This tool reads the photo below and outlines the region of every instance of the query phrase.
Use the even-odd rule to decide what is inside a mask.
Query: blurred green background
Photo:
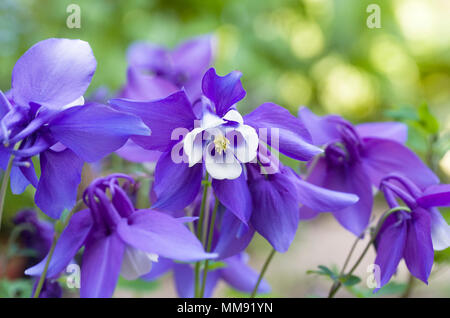
[[[99,63],[91,90],[103,84],[114,90],[124,82],[126,66],[125,53],[129,44],[137,40],[147,40],[172,47],[189,36],[207,33],[216,33],[219,41],[216,67],[223,73],[239,68],[244,74],[243,81],[249,94],[244,106],[252,108],[269,99],[294,111],[302,104],[328,112],[336,112],[357,120],[372,120],[380,117],[384,109],[400,104],[417,104],[425,100],[444,123],[449,122],[450,88],[450,3],[446,0],[408,0],[402,1],[330,0],[202,1],[176,0],[166,1],[146,0],[136,1],[2,0],[0,6],[0,88],[9,88],[11,70],[16,60],[33,44],[48,37],[80,38],[89,42]],[[66,25],[66,8],[73,2],[81,7],[81,29],[69,29]],[[366,25],[367,5],[377,3],[381,9],[381,29],[369,29]]]
[[[432,112],[441,122],[441,132],[450,130],[450,18],[450,2],[446,0],[377,0],[250,0],[246,1],[232,0],[223,1],[183,0],[160,1],[155,0],[116,1],[112,0],[1,0],[0,5],[0,89],[7,90],[10,86],[11,72],[15,62],[29,47],[41,40],[51,37],[80,38],[89,42],[98,61],[98,66],[89,93],[104,85],[114,92],[124,83],[126,75],[126,49],[136,40],[153,42],[171,47],[191,36],[208,33],[215,34],[218,40],[216,66],[221,75],[236,69],[243,72],[243,82],[248,94],[246,99],[239,104],[244,114],[267,100],[277,103],[296,113],[299,105],[306,105],[319,113],[338,113],[355,122],[387,119],[386,110],[401,110],[404,118],[396,113],[395,119],[402,120],[423,102],[427,102]],[[70,29],[66,26],[67,8],[73,2],[81,7],[81,29]],[[370,14],[365,9],[372,3],[379,5],[381,12],[381,28],[368,28],[366,22]],[[414,150],[424,153],[427,147],[426,142],[413,140]]]
[[[134,41],[148,41],[172,47],[188,37],[208,33],[215,34],[218,41],[216,64],[219,74],[224,74],[236,69],[242,71],[247,97],[239,106],[244,114],[264,102],[271,101],[281,105],[296,113],[299,105],[307,105],[319,114],[338,113],[355,122],[393,119],[404,121],[410,126],[409,145],[426,160],[433,140],[434,153],[431,162],[444,181],[450,181],[450,148],[448,139],[450,125],[450,0],[303,0],[226,0],[207,1],[203,0],[146,0],[124,1],[102,0],[1,0],[0,5],[0,89],[5,91],[10,88],[11,72],[16,60],[31,46],[41,40],[51,37],[79,38],[89,42],[98,61],[98,66],[89,93],[104,85],[114,92],[124,83],[126,75],[126,49]],[[70,29],[66,26],[67,6],[73,2],[81,7],[81,29]],[[381,28],[369,29],[366,24],[368,5],[375,3],[381,7]],[[16,208],[32,205],[32,195],[7,198],[11,213]],[[440,132],[430,127],[423,102],[428,104],[430,111],[439,122]],[[343,252],[352,242],[344,235]],[[443,295],[450,295],[448,288]],[[289,292],[285,295],[300,296]],[[304,276],[305,268],[299,275]]]

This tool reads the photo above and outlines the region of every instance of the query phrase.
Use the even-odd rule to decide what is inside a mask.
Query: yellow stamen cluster
[[[230,143],[230,142],[224,135],[220,134],[214,137],[215,151],[216,153],[221,154],[225,151]]]

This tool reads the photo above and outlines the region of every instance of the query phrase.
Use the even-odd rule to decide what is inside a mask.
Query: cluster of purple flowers
[[[83,97],[96,68],[96,62],[88,43],[78,40],[50,39],[37,43],[19,59],[13,71],[11,90],[0,95],[0,168],[9,172],[12,193],[21,194],[29,184],[36,187],[35,204],[46,214],[55,219],[75,205],[84,162],[95,162],[114,152],[130,162],[156,162],[151,193],[152,205],[145,209],[136,209],[131,191],[138,190],[138,183],[129,175],[117,174],[96,178],[85,190],[82,197],[85,208],[73,214],[49,253],[53,228],[38,221],[35,216],[23,216],[23,222],[33,223],[42,239],[41,262],[26,270],[26,274],[37,277],[45,275],[45,291],[82,249],[80,293],[82,297],[111,297],[119,278],[154,280],[168,271],[173,271],[178,294],[183,297],[210,296],[220,278],[236,289],[250,293],[255,286],[260,293],[271,291],[265,280],[258,285],[258,273],[248,266],[245,250],[256,232],[265,238],[277,252],[286,252],[292,243],[300,221],[313,218],[322,212],[331,212],[343,227],[359,237],[369,228],[375,188],[383,193],[390,208],[398,207],[400,198],[409,208],[392,214],[386,219],[376,239],[377,255],[375,262],[382,269],[378,287],[385,285],[394,273],[400,260],[404,258],[411,274],[427,283],[433,261],[433,251],[447,248],[450,244],[450,229],[435,206],[450,206],[450,185],[440,185],[437,176],[405,145],[407,130],[404,124],[388,122],[353,125],[339,116],[318,117],[305,108],[300,108],[298,118],[282,107],[272,103],[264,103],[245,116],[239,113],[238,104],[246,95],[238,70],[220,77],[212,67],[215,40],[207,35],[187,41],[172,51],[142,42],[129,48],[127,81],[115,98],[104,104],[84,101]],[[307,164],[308,172],[303,176],[281,162],[279,154]],[[41,175],[37,177],[32,159],[39,155]],[[197,284],[204,285],[203,295],[196,292]],[[204,263],[203,276],[199,274],[200,262]],[[209,272],[207,262],[215,265]]]

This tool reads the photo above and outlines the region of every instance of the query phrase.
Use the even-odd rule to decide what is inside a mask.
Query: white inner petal
[[[206,129],[213,128],[221,125],[226,122],[221,118],[219,117],[215,114],[209,112],[205,112],[201,120],[201,128]]]
[[[238,123],[242,125],[243,123],[243,119],[239,112],[235,110],[229,110],[223,117],[223,119],[230,121],[238,122]]]
[[[158,262],[158,255],[154,254],[147,253],[132,247],[127,246],[125,250],[121,270],[121,274],[125,279],[130,280],[134,280],[145,274],[149,273],[152,267],[152,262]]]
[[[235,110],[230,110],[223,118],[219,118],[216,114],[205,112],[202,118],[200,127],[194,129],[186,135],[183,141],[183,146],[184,152],[188,158],[190,167],[191,167],[205,158],[205,167],[209,174],[215,179],[234,179],[239,177],[242,172],[242,167],[241,163],[251,162],[257,155],[257,150],[259,142],[258,136],[254,128],[243,124],[243,117]],[[237,127],[233,127],[228,125],[224,125],[228,120],[237,123]]]
[[[212,149],[216,146],[211,142],[206,146],[205,157],[205,167],[208,172],[212,178],[220,180],[227,179],[235,179],[239,177],[242,172],[242,168],[241,164],[235,157],[231,149],[227,148],[222,154],[218,154],[212,155]]]
[[[240,133],[245,140],[237,145],[236,144],[235,154],[239,161],[243,163],[246,163],[251,161],[257,156],[257,152],[259,141],[258,135],[253,127],[246,125],[241,125],[235,130]]]
[[[431,211],[431,229],[432,241],[434,250],[443,250],[450,246],[450,227],[442,216],[437,208],[433,208]]]
[[[183,149],[189,160],[189,167],[191,167],[197,163],[201,161],[203,153],[202,145],[202,141],[201,134],[198,139],[197,136],[205,130],[202,128],[195,128],[187,134],[183,140]]]
[[[70,108],[74,106],[78,106],[86,104],[85,103],[85,101],[83,96],[81,96],[74,101],[62,107],[62,109],[66,109]]]

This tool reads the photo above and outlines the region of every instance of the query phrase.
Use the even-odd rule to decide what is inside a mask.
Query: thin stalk
[[[408,207],[396,207],[389,210],[384,213],[378,222],[374,232],[370,240],[359,257],[354,265],[350,270],[345,276],[349,276],[353,274],[353,273],[359,265],[368,251],[370,247],[374,242],[383,224],[387,218],[392,214],[396,212],[401,211],[412,212]],[[342,285],[342,282],[334,282],[332,286],[329,291],[328,298],[333,298]],[[341,276],[343,276],[343,271],[341,271]]]
[[[219,201],[216,197],[215,202],[215,204],[213,212],[211,217],[211,221],[209,227],[208,238],[207,245],[205,246],[207,253],[211,252],[212,243],[212,239],[214,232],[215,223],[217,212],[219,205]],[[204,297],[206,282],[208,270],[209,260],[208,258],[207,260],[205,260],[203,276],[200,297],[202,298]]]
[[[57,243],[61,234],[62,233],[55,232],[50,250],[48,254],[45,266],[43,271],[39,279],[39,281],[33,296],[33,298],[39,298],[40,293],[42,289],[45,279],[47,275],[48,268],[54,252]],[[63,223],[62,230],[66,228],[71,218],[76,211],[82,206],[83,202],[83,200],[79,200],[72,210],[71,211]]]
[[[202,240],[203,234],[204,221],[204,217],[208,192],[209,182],[209,176],[207,172],[203,181],[203,192],[201,205],[199,219],[199,223],[197,227],[197,237],[201,240]]]
[[[342,275],[343,275],[348,264],[355,249],[357,245],[361,238],[359,237],[357,237],[357,238],[354,242],[346,259],[345,260],[344,264],[340,273]]]
[[[4,204],[7,190],[9,182],[14,156],[15,155],[11,154],[8,162],[7,167],[4,173],[1,186],[0,189],[0,229],[1,231],[2,217],[4,208]],[[14,148],[14,150],[17,150],[21,143],[17,143]]]
[[[344,264],[340,272],[339,276],[343,276],[345,272],[345,270],[348,264],[355,249],[357,245],[360,240],[360,237],[357,237],[352,246],[344,262]],[[337,287],[338,283],[339,282],[335,281],[331,288],[333,290]]]
[[[272,250],[266,260],[264,264],[254,288],[250,296],[250,298],[255,298],[257,291],[262,280],[266,272],[268,267],[276,252],[276,251],[273,247]]]
[[[44,269],[40,277],[38,284],[34,293],[33,298],[39,298],[40,293],[42,289],[47,273],[49,265],[55,249],[58,239],[58,235],[56,232],[53,237],[52,245],[51,246]]]
[[[207,172],[206,171],[205,177],[203,181],[203,192],[201,205],[199,218],[197,226],[197,237],[202,243],[204,220],[205,211],[206,207],[206,203],[208,194],[209,183],[209,176]],[[196,298],[199,297],[200,293],[200,270],[201,262],[199,261],[195,263],[195,286],[194,295]]]
[[[413,275],[409,274],[409,277],[408,281],[407,286],[404,292],[401,296],[401,298],[409,298],[412,292],[414,285],[415,281],[415,277]]]

